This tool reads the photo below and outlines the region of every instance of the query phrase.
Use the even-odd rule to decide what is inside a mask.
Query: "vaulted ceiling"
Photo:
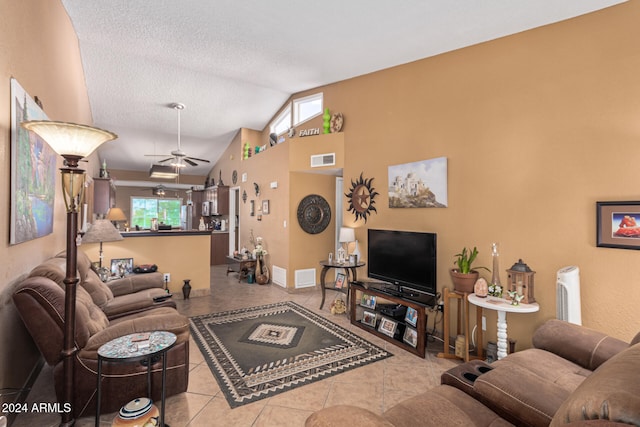
[[[78,36],[94,124],[117,133],[120,138],[101,147],[98,153],[111,169],[148,170],[155,158],[144,154],[167,154],[177,148],[177,112],[169,105],[178,101],[187,107],[181,112],[181,148],[190,156],[212,161],[185,168],[187,174],[205,175],[226,148],[239,128],[263,129],[291,94],[567,19],[623,2],[619,0],[327,0],[321,1],[265,0],[62,0]]]

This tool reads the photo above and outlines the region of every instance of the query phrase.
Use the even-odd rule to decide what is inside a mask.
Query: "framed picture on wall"
[[[640,250],[640,201],[623,201],[619,202],[613,201],[602,202],[596,202],[596,226],[597,230],[596,243],[598,247],[603,247]]]
[[[267,214],[269,214],[270,210],[270,205],[269,200],[263,200],[262,203],[262,213],[266,215]]]

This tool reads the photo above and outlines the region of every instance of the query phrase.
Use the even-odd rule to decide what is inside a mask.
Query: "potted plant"
[[[458,267],[450,269],[450,273],[454,287],[454,291],[461,293],[473,293],[475,283],[479,276],[479,272],[472,268],[472,265],[478,254],[477,246],[472,249],[474,250],[468,250],[465,246],[461,253],[455,255],[455,259],[454,264]],[[475,267],[479,269],[481,268],[490,271],[485,267]]]

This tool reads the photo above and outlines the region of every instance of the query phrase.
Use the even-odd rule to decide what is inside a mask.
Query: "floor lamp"
[[[61,426],[74,426],[72,402],[74,378],[73,373],[73,359],[77,351],[75,344],[75,314],[76,288],[78,281],[76,270],[77,266],[77,250],[76,241],[78,230],[78,208],[82,202],[84,187],[85,171],[78,168],[78,161],[89,155],[102,143],[118,138],[114,133],[80,124],[51,121],[26,121],[21,123],[22,127],[34,133],[48,143],[53,150],[64,158],[65,167],[61,168],[63,195],[67,214],[66,237],[66,270],[64,282],[65,286],[65,307],[63,348],[62,352],[64,376],[63,391],[63,403],[72,408],[69,412],[63,412]]]

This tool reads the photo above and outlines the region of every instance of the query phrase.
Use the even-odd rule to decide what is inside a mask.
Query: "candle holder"
[[[521,296],[523,298],[518,298],[518,301],[526,304],[535,303],[534,292],[534,277],[535,271],[532,271],[526,263],[524,263],[520,258],[519,261],[513,265],[510,269],[506,270],[508,274],[508,290],[509,295]]]

